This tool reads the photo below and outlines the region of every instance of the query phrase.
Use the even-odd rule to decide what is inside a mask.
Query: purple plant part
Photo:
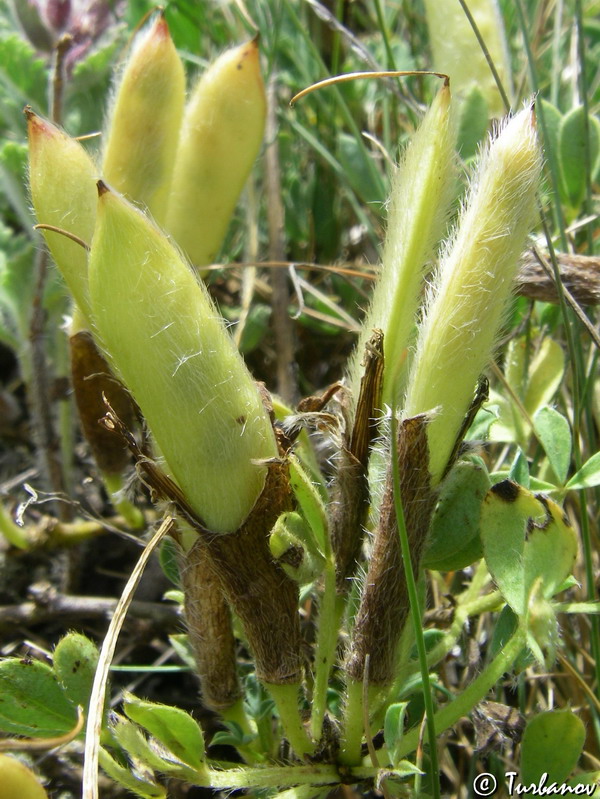
[[[64,63],[69,74],[73,66],[84,57],[96,41],[122,17],[126,6],[125,0],[11,0],[14,15],[27,38],[39,50],[46,52],[52,51],[61,36],[68,34],[72,39],[72,43]]]

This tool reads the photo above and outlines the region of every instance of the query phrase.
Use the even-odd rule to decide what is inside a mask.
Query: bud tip
[[[152,34],[158,38],[170,38],[170,33],[169,29],[168,24],[165,18],[165,10],[161,7],[159,10],[159,14],[153,27]]]
[[[529,107],[530,113],[530,122],[533,129],[537,131],[537,122],[536,105],[536,101],[534,97],[531,102]]]
[[[104,195],[105,194],[110,192],[110,190],[106,183],[102,180],[98,180],[96,185],[97,185],[98,196],[100,197]]]
[[[238,69],[243,68],[243,61],[247,58],[254,59],[258,59],[259,53],[259,43],[260,35],[257,33],[255,37],[254,37],[245,44],[241,46],[239,51],[240,55],[240,60],[238,64]]]
[[[52,136],[54,129],[49,123],[33,111],[30,105],[26,105],[23,110],[24,115],[27,123],[28,133],[30,140],[44,133],[49,136]]]

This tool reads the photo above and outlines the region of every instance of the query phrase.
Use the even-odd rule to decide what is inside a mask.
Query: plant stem
[[[117,473],[113,474],[103,473],[102,478],[106,489],[109,494],[112,505],[123,518],[129,527],[134,530],[140,530],[144,528],[145,524],[144,514],[123,494],[120,494],[124,487],[124,480],[122,475]]]
[[[28,549],[30,545],[26,532],[15,523],[2,503],[0,503],[0,535],[6,539],[10,545],[22,549]]]
[[[362,683],[352,679],[348,679],[346,690],[346,698],[344,718],[344,730],[340,745],[339,761],[345,765],[352,766],[359,764],[363,731],[362,687]]]
[[[45,344],[45,314],[43,299],[49,266],[48,252],[44,249],[39,252],[36,265],[35,291],[29,326],[29,343],[31,370],[30,374],[31,382],[28,386],[28,395],[33,431],[41,467],[42,479],[52,492],[60,496],[65,493],[62,469],[59,454],[60,449],[54,427],[50,387],[51,381]],[[70,521],[73,514],[69,505],[55,502],[55,513],[61,521]]]
[[[268,255],[270,261],[284,261],[287,253],[285,235],[285,213],[282,200],[280,158],[277,131],[278,121],[276,117],[278,82],[272,78],[268,86],[267,118],[265,131],[267,144],[265,151],[265,186],[267,194],[267,216],[269,239]],[[291,403],[297,401],[298,390],[295,369],[295,326],[288,310],[290,299],[288,276],[284,270],[276,269],[271,272],[272,293],[271,300],[273,329],[276,354],[277,392],[285,402]]]
[[[526,644],[526,630],[519,627],[512,637],[500,651],[496,657],[474,681],[458,696],[435,714],[433,718],[437,734],[440,734],[457,722],[460,718],[466,715],[485,697],[488,692],[511,666],[520,654]],[[398,752],[398,757],[406,756],[418,747],[420,735],[420,726],[415,726],[404,737]]]
[[[487,574],[483,560],[481,573],[477,571],[470,586],[458,600],[452,623],[440,642],[430,649],[427,654],[427,662],[429,669],[441,662],[455,645],[468,618],[487,612],[496,611],[500,609],[504,603],[499,592],[495,591],[484,596],[472,596],[474,583],[479,590],[482,586],[482,580],[477,578]],[[403,686],[419,669],[418,662],[414,660],[405,662],[398,670],[396,678],[392,686],[372,703],[372,715],[380,714],[384,709],[400,695]]]
[[[502,597],[497,590],[482,597],[477,598],[456,608],[455,617],[450,627],[440,642],[428,652],[427,660],[430,667],[440,662],[450,651],[455,645],[468,618],[472,616],[478,616],[485,612],[490,612],[499,609],[503,603]]]
[[[300,766],[288,766],[223,770],[208,769],[208,783],[210,787],[223,789],[254,788],[291,787],[297,785],[319,785],[336,784],[342,782],[342,776],[335,765],[304,765]],[[359,766],[349,770],[351,777],[357,782],[367,779],[373,779],[378,775],[379,769],[372,767],[365,767]]]
[[[426,649],[424,639],[421,614],[421,607],[418,599],[415,575],[413,569],[410,547],[402,500],[400,470],[397,436],[397,420],[395,414],[392,414],[391,425],[391,449],[393,488],[393,495],[405,577],[413,628],[418,655],[423,691],[430,751],[431,769],[431,779],[434,799],[439,799],[440,794],[439,775],[436,740],[436,730],[432,689],[430,683]]]
[[[319,605],[319,616],[315,658],[315,683],[313,695],[311,722],[310,728],[313,739],[319,740],[322,733],[322,726],[327,704],[327,693],[330,673],[335,658],[339,626],[345,605],[344,598],[336,595],[336,578],[335,563],[330,553],[325,565],[323,593]]]
[[[65,392],[58,400],[58,425],[60,448],[60,458],[65,490],[68,496],[72,496],[73,488],[74,445],[75,447],[73,404],[72,397]],[[59,328],[55,331],[54,340],[55,368],[56,378],[60,380],[69,380],[70,368],[67,338],[63,329]]]
[[[314,746],[304,727],[300,714],[298,704],[300,687],[299,683],[283,685],[271,684],[266,683],[265,686],[275,702],[285,737],[289,742],[296,755],[300,758],[314,751]]]

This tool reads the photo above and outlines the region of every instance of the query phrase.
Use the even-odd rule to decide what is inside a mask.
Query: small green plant
[[[9,701],[0,708],[0,729],[18,737],[13,747],[84,738],[80,722],[86,718],[85,798],[98,796],[97,767],[138,797],[167,797],[167,779],[225,791],[243,789],[288,799],[317,799],[342,783],[392,796],[440,796],[439,737],[477,708],[506,673],[552,666],[561,645],[560,613],[598,613],[598,603],[563,601],[559,594],[575,585],[578,535],[561,504],[568,492],[600,485],[600,457],[592,455],[569,475],[575,438],[566,417],[550,404],[565,373],[561,347],[546,337],[531,360],[518,336],[509,345],[503,371],[515,395],[490,395],[484,374],[493,358],[511,307],[514,278],[537,213],[544,164],[534,102],[496,125],[471,172],[470,187],[447,233],[456,191],[457,150],[468,99],[456,113],[447,78],[438,90],[394,171],[381,271],[343,380],[289,407],[253,379],[203,281],[260,145],[266,112],[256,41],[222,54],[199,82],[185,111],[183,69],[161,14],[135,43],[117,86],[100,161],[57,126],[28,109],[30,190],[40,230],[71,294],[73,319],[70,329],[72,377],[83,425],[106,485],[131,527],[145,527],[144,514],[119,495],[131,463],[166,517],[130,579],[100,654],[87,638],[71,633],[56,646],[51,665],[8,658],[0,663],[0,685]],[[144,564],[164,536],[162,556],[180,589],[170,595],[184,610],[188,634],[172,637],[174,647],[199,675],[203,703],[219,716],[223,729],[206,742],[198,721],[183,710],[126,693],[118,713],[105,707],[106,679],[121,621]],[[526,726],[521,752],[521,780],[567,781],[584,750],[583,723],[572,710],[539,714]],[[455,693],[446,689],[434,671],[459,644],[466,625],[490,613],[498,619],[485,664]],[[452,607],[445,626],[423,628],[427,569],[440,587],[445,572],[470,570],[470,581],[452,586]],[[515,447],[514,463],[492,465],[464,443],[486,437],[492,427]],[[563,141],[561,152],[563,198],[576,210],[584,200]],[[326,431],[333,453],[328,474],[316,457],[305,431]],[[236,762],[214,758],[210,748],[218,743],[234,747]],[[537,442],[535,477],[524,455],[532,438]],[[550,769],[543,768],[559,738],[563,752]],[[300,611],[310,599],[312,624],[302,623]],[[588,770],[573,779],[592,784],[598,775]]]

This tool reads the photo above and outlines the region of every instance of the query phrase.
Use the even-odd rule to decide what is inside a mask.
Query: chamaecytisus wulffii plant
[[[438,267],[427,273],[446,226],[453,190],[454,138],[448,85],[436,95],[394,178],[381,274],[345,383],[303,401],[293,414],[275,423],[268,392],[254,383],[203,284],[196,277],[178,245],[200,266],[211,258],[210,223],[193,249],[194,201],[182,202],[173,218],[163,188],[169,168],[192,191],[195,147],[186,143],[198,126],[181,127],[175,158],[157,150],[148,161],[139,114],[117,98],[103,164],[95,167],[79,144],[30,112],[31,190],[39,222],[61,229],[45,233],[77,305],[80,328],[108,362],[122,405],[105,389],[104,427],[118,445],[133,452],[140,476],[177,519],[168,529],[178,549],[189,646],[200,678],[203,702],[221,716],[228,730],[212,739],[234,745],[242,763],[216,761],[205,751],[201,727],[184,711],[126,695],[122,713],[107,714],[100,728],[102,767],[139,797],[165,797],[164,776],[219,789],[267,789],[286,798],[324,796],[338,783],[361,783],[393,792],[436,793],[435,738],[468,713],[528,650],[541,662],[552,658],[559,640],[554,595],[567,583],[576,553],[575,535],[557,504],[508,480],[493,483],[480,458],[461,455],[460,444],[486,392],[480,377],[493,352],[509,298],[516,265],[534,217],[541,161],[532,106],[499,127],[481,158],[454,232],[442,247]],[[88,643],[69,636],[55,655],[53,668],[38,663],[29,671],[59,707],[43,727],[54,735],[78,734],[76,705],[86,710],[95,655]],[[427,674],[456,644],[465,621],[486,611],[502,611],[490,661],[461,694],[434,706]],[[421,630],[422,568],[458,569],[475,563],[484,555],[468,588],[456,597],[451,625],[425,647]],[[330,486],[316,473],[299,430],[315,421],[329,424],[339,449]],[[151,140],[174,146],[169,122],[179,111],[168,93],[153,109]],[[318,609],[317,629],[307,648],[299,616],[300,598],[311,595]],[[419,746],[422,717],[407,701],[421,694],[427,701],[428,755]],[[131,432],[136,415],[141,412],[152,440],[142,449]],[[6,660],[0,678],[18,683],[23,666]],[[73,647],[87,647],[84,671],[74,665]],[[252,666],[238,664],[236,639],[250,656]],[[32,736],[19,715],[10,731]],[[139,79],[126,91],[143,94],[153,94]],[[15,710],[24,699],[12,690]],[[136,149],[123,159],[120,147]],[[154,220],[132,200],[149,207]],[[102,721],[102,706],[90,709]],[[238,72],[239,52],[230,68]]]
[[[81,146],[53,125],[28,111],[31,192],[34,208],[53,258],[61,271],[73,297],[73,314],[69,332],[72,383],[82,425],[110,495],[132,526],[143,526],[143,520],[122,494],[123,474],[130,462],[125,446],[96,424],[103,412],[102,393],[106,395],[128,427],[134,427],[137,414],[129,396],[111,376],[92,338],[87,280],[86,253],[82,246],[90,243],[96,217],[96,180],[100,175],[125,196],[147,210],[158,224],[164,225],[199,271],[215,258],[261,142],[265,117],[265,100],[258,59],[258,46],[256,40],[226,52],[195,82],[186,105],[184,68],[162,15],[135,39],[124,68],[116,75],[114,93],[108,115],[99,164]],[[48,149],[61,153],[60,158],[48,156]],[[180,213],[181,208],[194,209],[193,215]],[[81,241],[65,238],[64,231]]]

